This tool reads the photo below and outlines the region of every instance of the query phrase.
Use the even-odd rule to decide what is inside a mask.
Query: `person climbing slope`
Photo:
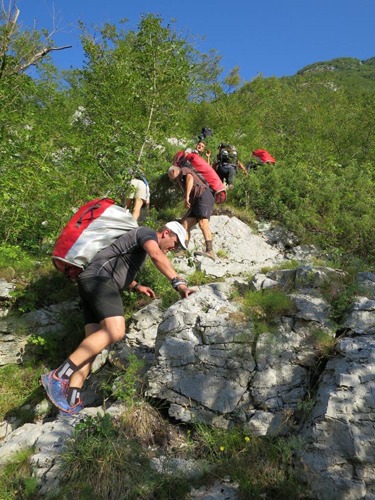
[[[187,298],[193,291],[187,285],[186,281],[178,275],[166,255],[170,251],[175,251],[181,248],[186,249],[187,232],[183,226],[176,221],[168,222],[159,232],[147,227],[139,227],[123,234],[110,245],[97,253],[91,262],[78,276],[77,282],[83,309],[85,328],[85,338],[73,353],[57,368],[42,376],[42,383],[50,400],[64,415],[73,415],[82,411],[81,389],[90,371],[94,359],[104,348],[122,339],[125,333],[124,311],[121,296],[121,290],[128,289],[155,299],[155,293],[151,288],[136,281],[136,276],[148,256],[159,271],[170,280],[171,284],[179,293],[181,298]]]

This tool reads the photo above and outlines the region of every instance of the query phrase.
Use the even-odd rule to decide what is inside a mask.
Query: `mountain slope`
[[[317,62],[306,66],[297,72],[297,75],[303,75],[305,76],[319,73],[320,74],[329,74],[332,79],[337,83],[342,85],[355,92],[375,92],[375,56],[366,60],[361,60],[354,58],[343,57],[321,62]]]

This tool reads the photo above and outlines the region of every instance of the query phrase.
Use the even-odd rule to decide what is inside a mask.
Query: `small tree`
[[[0,15],[0,80],[24,73],[28,69],[32,66],[38,67],[52,51],[63,50],[71,47],[70,45],[64,46],[55,46],[53,37],[57,31],[55,27],[49,32],[47,30],[23,29],[19,22],[19,17],[20,11],[13,0],[10,0],[7,6],[3,0]]]

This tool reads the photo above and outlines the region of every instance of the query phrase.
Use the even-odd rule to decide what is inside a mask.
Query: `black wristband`
[[[130,289],[131,292],[135,291],[134,292],[137,290],[140,285],[141,284],[137,283]]]
[[[184,279],[177,276],[171,280],[171,283],[174,289],[177,290],[180,285],[187,285],[186,281]]]

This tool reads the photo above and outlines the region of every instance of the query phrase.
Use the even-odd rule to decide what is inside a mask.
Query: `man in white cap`
[[[166,255],[170,251],[176,251],[181,247],[186,249],[187,234],[185,228],[176,221],[168,222],[159,232],[147,227],[139,227],[124,234],[109,246],[98,252],[92,261],[78,277],[77,281],[84,314],[85,338],[77,348],[60,367],[42,376],[42,383],[52,403],[65,415],[74,415],[84,407],[80,397],[82,385],[90,372],[94,359],[104,348],[122,339],[125,333],[125,323],[121,292],[125,288],[155,299],[155,293],[151,288],[136,281],[137,274],[143,265],[148,255],[156,267],[171,283],[182,299],[187,297],[194,291],[189,289],[185,280],[178,275]]]

